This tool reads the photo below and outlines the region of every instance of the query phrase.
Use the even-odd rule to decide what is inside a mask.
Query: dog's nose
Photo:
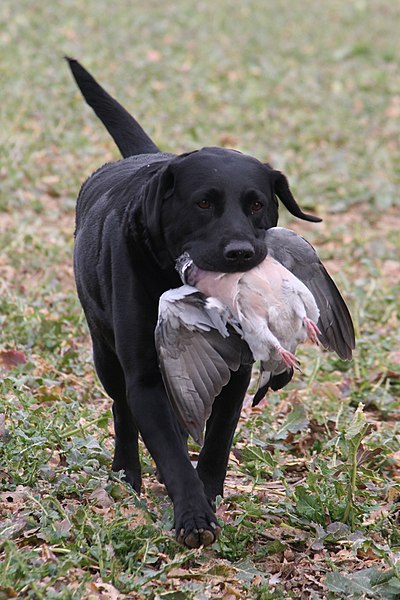
[[[228,261],[232,263],[237,262],[245,262],[250,260],[254,258],[255,254],[255,250],[253,246],[250,242],[244,241],[232,241],[225,246],[224,253],[224,258]]]

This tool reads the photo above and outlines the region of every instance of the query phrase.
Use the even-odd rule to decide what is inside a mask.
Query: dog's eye
[[[206,199],[201,199],[197,204],[198,207],[202,209],[210,209],[211,207],[211,203],[210,201]]]
[[[256,201],[252,201],[250,205],[250,209],[252,214],[260,211],[263,207],[263,203],[259,201],[255,200]]]

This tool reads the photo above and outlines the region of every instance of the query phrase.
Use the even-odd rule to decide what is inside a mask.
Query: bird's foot
[[[305,327],[307,334],[308,337],[313,343],[318,344],[319,340],[318,339],[318,335],[322,334],[321,333],[318,327],[312,320],[307,317],[303,317],[303,323]]]
[[[290,368],[294,368],[295,369],[300,370],[300,362],[294,354],[287,350],[282,347],[278,349],[279,354],[282,360],[285,364],[288,369]]]

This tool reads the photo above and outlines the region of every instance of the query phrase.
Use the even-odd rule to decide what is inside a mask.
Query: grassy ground
[[[388,0],[276,2],[222,0],[125,2],[85,1],[3,0],[0,7],[1,86],[0,171],[0,455],[0,598],[160,598],[164,599],[249,598],[396,598],[400,597],[399,470],[400,359],[398,302],[400,291],[399,244],[400,100],[398,4]],[[75,199],[81,182],[100,164],[119,157],[109,137],[82,102],[61,57],[66,53],[79,59],[136,115],[163,149],[180,152],[211,144],[238,148],[268,161],[287,174],[302,206],[324,217],[321,226],[290,221],[282,209],[281,221],[307,237],[316,247],[348,300],[357,328],[358,348],[350,364],[308,346],[301,351],[303,373],[286,389],[255,410],[245,406],[231,459],[225,498],[219,502],[218,516],[225,525],[220,539],[210,550],[190,551],[177,546],[171,534],[172,514],[169,500],[154,478],[154,466],[143,449],[144,493],[139,500],[117,479],[108,479],[113,445],[109,402],[94,376],[87,330],[74,290],[71,264]]]

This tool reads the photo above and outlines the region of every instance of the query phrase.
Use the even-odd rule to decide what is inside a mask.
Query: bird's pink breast
[[[224,304],[231,308],[232,304],[237,292],[238,283],[243,275],[243,273],[225,273],[206,271],[199,269],[195,267],[189,280],[190,284],[195,285],[196,288],[204,294],[208,296],[212,296],[217,298]]]

